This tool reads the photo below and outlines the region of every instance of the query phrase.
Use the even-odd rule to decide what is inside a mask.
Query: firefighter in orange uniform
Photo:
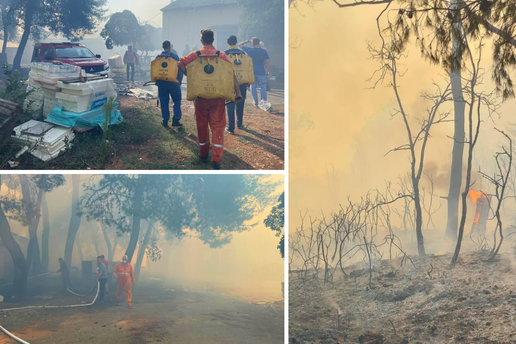
[[[224,142],[224,132],[226,124],[225,98],[210,99],[206,99],[199,97],[194,101],[197,129],[200,160],[207,163],[210,147],[209,128],[212,132],[212,170],[220,170],[223,152]],[[201,42],[203,46],[199,52],[204,55],[213,55],[219,51],[213,46],[214,38],[213,30],[207,29],[201,32]],[[195,50],[189,54],[181,59],[177,67],[187,76],[187,65],[200,57]],[[236,101],[240,101],[242,98],[238,81],[234,75],[234,82]],[[227,62],[231,63],[224,52],[220,52],[219,58]]]
[[[135,285],[135,279],[132,265],[128,261],[128,256],[124,254],[122,263],[117,264],[113,272],[114,278],[118,280],[118,285],[116,294],[119,304],[121,301],[122,290],[125,290],[126,301],[129,308],[132,308],[132,302],[131,281],[133,286]]]

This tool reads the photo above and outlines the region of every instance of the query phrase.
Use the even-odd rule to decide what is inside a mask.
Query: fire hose
[[[48,309],[69,308],[82,307],[86,307],[90,306],[94,304],[98,296],[100,288],[100,284],[101,283],[97,282],[97,292],[92,302],[87,304],[70,305],[56,306],[29,306],[5,309],[0,310],[0,312],[4,312],[9,311],[25,309],[39,309],[43,308]],[[19,343],[24,344],[31,344],[15,336],[7,330],[0,325],[0,330],[4,332],[5,334]],[[74,294],[80,296],[84,296],[86,295],[81,295],[71,292]],[[72,292],[69,289],[67,290]],[[36,277],[38,276],[33,276]]]

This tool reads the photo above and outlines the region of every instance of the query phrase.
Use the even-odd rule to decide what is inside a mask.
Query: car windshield
[[[95,57],[92,52],[88,49],[84,47],[68,47],[64,48],[56,48],[55,50],[57,59],[58,58],[91,58]]]

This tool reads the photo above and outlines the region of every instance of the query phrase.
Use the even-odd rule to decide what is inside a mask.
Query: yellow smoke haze
[[[362,6],[340,9],[331,1],[316,2],[313,9],[301,2],[297,8],[290,8],[290,53],[289,58],[290,112],[290,231],[300,225],[300,214],[320,215],[322,211],[336,210],[340,203],[345,203],[348,195],[356,200],[370,189],[383,188],[386,180],[391,181],[396,189],[397,178],[406,175],[410,169],[408,152],[404,151],[386,154],[389,150],[407,142],[407,135],[400,117],[390,117],[396,105],[392,89],[384,83],[371,90],[376,78],[370,79],[379,66],[377,61],[370,58],[368,43],[378,47],[380,42],[376,25],[376,18],[384,6]],[[441,67],[432,65],[421,57],[419,50],[412,43],[407,50],[407,57],[400,61],[399,66],[404,75],[398,79],[401,96],[414,128],[418,128],[416,119],[423,117],[429,104],[420,97],[422,92],[435,93],[433,82],[446,87],[446,73]],[[445,123],[433,127],[427,153],[425,171],[433,176],[437,195],[446,196],[448,191],[453,129],[453,123]],[[495,166],[493,156],[503,141],[493,127],[508,131],[515,105],[514,100],[505,102],[500,111],[502,118],[485,119],[475,155],[473,170],[493,171]],[[484,49],[482,65],[485,69],[484,83],[480,88],[485,91],[495,89],[491,78],[491,48],[488,43]],[[445,204],[435,218],[438,229],[444,231],[446,208]],[[442,108],[450,112],[452,103]],[[482,181],[476,174],[477,186]],[[425,179],[423,186],[429,185]]]

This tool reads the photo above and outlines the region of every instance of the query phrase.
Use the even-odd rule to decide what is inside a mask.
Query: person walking
[[[242,97],[242,101],[237,103],[232,102],[227,105],[228,125],[225,131],[230,134],[234,134],[235,126],[235,107],[236,109],[236,124],[239,129],[243,127],[243,121],[245,102],[247,90],[250,85],[247,83],[239,84],[240,92]],[[242,55],[245,53],[235,45],[237,45],[237,36],[232,35],[227,38],[228,48],[225,52],[226,55]]]
[[[269,54],[268,50],[265,46],[264,42],[262,41],[260,41],[260,47],[265,50]],[[267,89],[266,87],[267,92],[270,92],[271,91],[269,79],[270,79],[270,76],[267,80]],[[269,56],[270,58],[270,55]]]
[[[209,131],[211,128],[213,145],[212,150],[212,170],[220,170],[223,153],[224,141],[224,132],[226,124],[225,103],[225,98],[207,99],[197,97],[194,102],[200,160],[207,163],[210,147],[210,138]],[[202,47],[199,51],[201,55],[214,55],[219,51],[213,46],[214,38],[214,32],[209,29],[201,30],[201,39]],[[196,51],[193,51],[185,57],[181,58],[179,64],[179,68],[188,78],[187,69],[187,65],[200,58]],[[241,99],[240,89],[236,78],[233,73],[235,93],[237,102]],[[231,63],[224,52],[220,52],[218,58],[224,61]],[[214,56],[207,59],[213,60]]]
[[[188,44],[186,44],[185,49],[184,49],[182,57],[186,56],[191,52],[190,48]]]
[[[170,49],[171,53],[176,54],[174,55],[178,55],[177,51],[174,49],[173,48],[173,44],[170,44]]]
[[[253,104],[264,110],[267,108],[267,81],[271,76],[269,61],[269,55],[267,51],[260,46],[260,38],[255,37],[251,40],[249,40],[239,43],[239,47],[251,57],[253,61],[254,77],[255,81],[253,85],[251,85],[251,92],[254,100]],[[253,47],[246,47],[245,44],[250,43],[252,41]],[[260,90],[260,101],[258,101],[258,87]]]
[[[126,64],[127,81],[131,81],[129,79],[134,82],[135,68],[135,64],[139,65],[137,54],[133,51],[132,46],[128,46],[128,50],[125,53],[123,59],[124,64]],[[130,77],[130,68],[132,72]]]
[[[56,272],[58,273],[61,272],[63,290],[66,291],[67,289],[72,287],[70,276],[70,273],[67,265],[62,258],[59,258],[58,261],[60,265],[60,269]]]
[[[127,255],[124,255],[121,263],[117,264],[113,272],[114,278],[118,281],[118,285],[116,295],[119,304],[121,300],[122,291],[125,291],[125,295],[127,304],[130,309],[132,308],[132,298],[131,281],[133,286],[135,286],[135,279],[132,265],[128,261]]]
[[[99,294],[98,298],[96,302],[101,303],[104,301],[105,292],[107,280],[108,280],[107,273],[107,268],[103,261],[102,256],[98,256],[97,259],[99,271],[96,282],[99,283]]]
[[[181,127],[182,125],[180,121],[182,117],[181,104],[182,95],[181,92],[181,85],[183,77],[183,73],[178,69],[177,79],[180,83],[171,82],[163,80],[157,80],[156,83],[158,87],[158,96],[160,103],[162,118],[162,126],[168,129],[168,124],[170,117],[169,101],[172,97],[173,105],[173,116],[172,127]],[[164,50],[160,55],[167,56],[179,62],[179,58],[177,54],[171,51],[171,43],[167,40],[163,42],[162,46]]]

